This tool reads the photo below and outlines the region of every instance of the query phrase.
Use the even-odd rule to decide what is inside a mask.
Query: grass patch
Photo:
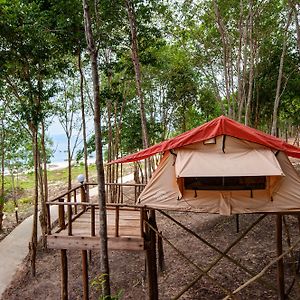
[[[22,197],[16,201],[18,206],[19,211],[20,210],[24,210],[30,208],[32,205],[33,201],[32,197]],[[4,212],[9,214],[14,212],[15,210],[15,204],[13,200],[12,199],[8,199],[10,200],[5,201],[4,206],[3,212],[4,210]]]

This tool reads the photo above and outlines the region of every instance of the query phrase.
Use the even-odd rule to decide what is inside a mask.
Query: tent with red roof
[[[139,198],[139,203],[152,208],[218,213],[226,215],[241,213],[268,212],[283,212],[300,211],[300,178],[287,156],[300,158],[300,148],[295,147],[275,137],[246,126],[226,117],[222,116],[166,141],[117,160],[112,163],[131,162],[147,158],[158,153],[164,153],[162,160]]]

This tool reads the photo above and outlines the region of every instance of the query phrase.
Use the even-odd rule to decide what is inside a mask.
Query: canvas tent
[[[141,160],[157,153],[164,152],[163,157],[151,179],[140,196],[139,203],[148,207],[164,209],[217,213],[228,215],[239,213],[270,212],[300,212],[300,178],[287,156],[300,157],[300,149],[288,144],[277,138],[238,123],[226,117],[222,116],[205,124],[164,142],[120,159],[114,162],[125,162]]]

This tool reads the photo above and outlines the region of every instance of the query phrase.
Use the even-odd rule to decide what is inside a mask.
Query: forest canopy
[[[138,0],[118,1],[90,1],[92,25],[98,57],[100,100],[104,143],[107,160],[141,149],[143,144],[139,94],[135,79],[136,71],[132,60],[135,43],[138,56],[139,72],[149,144],[153,144],[199,125],[206,121],[223,114],[251,126],[275,134],[294,135],[299,131],[300,119],[300,50],[299,5],[297,1],[212,0],[192,1],[142,1]],[[3,135],[10,127],[21,128],[25,135],[36,129],[40,140],[42,124],[46,129],[53,121],[53,116],[61,116],[67,123],[69,135],[81,129],[81,102],[83,98],[86,116],[93,115],[91,75],[84,29],[84,21],[81,1],[39,0],[1,0],[0,5],[0,69],[1,121]],[[136,36],[132,35],[128,6],[133,13]],[[89,143],[93,152],[93,134]],[[70,124],[75,117],[79,122]],[[83,156],[83,150],[77,157]]]

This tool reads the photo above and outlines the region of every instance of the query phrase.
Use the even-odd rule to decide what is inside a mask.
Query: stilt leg
[[[283,259],[280,259],[277,263],[277,274],[278,294],[278,299],[283,300],[284,300],[284,294],[285,296],[284,289],[284,270]],[[276,214],[276,240],[277,256],[279,256],[283,253],[282,240],[282,215],[278,214],[277,216]]]
[[[61,252],[61,299],[64,300],[68,300],[68,270],[67,255],[67,251],[66,249],[62,249]]]
[[[88,281],[89,283],[88,276],[88,259],[87,250],[82,250],[82,272],[83,290],[83,300],[88,300],[89,298],[89,286]]]
[[[146,256],[147,270],[148,286],[148,290],[149,300],[158,300],[158,286],[157,273],[156,252],[156,233],[152,230],[149,227],[147,237],[147,247]],[[150,224],[155,226],[155,218],[153,218],[150,214],[149,223]]]
[[[163,245],[163,241],[161,237],[159,235],[157,241],[158,257],[159,270],[160,272],[164,271],[165,267],[164,254]]]

